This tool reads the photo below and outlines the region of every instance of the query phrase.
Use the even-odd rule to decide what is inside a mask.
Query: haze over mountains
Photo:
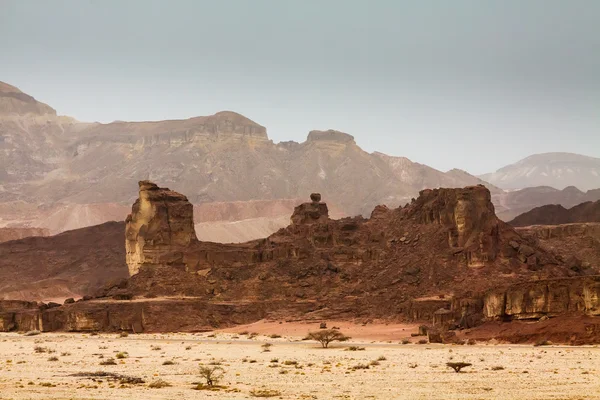
[[[589,157],[577,154],[556,152],[554,153],[535,154],[513,164],[505,166],[493,173],[482,174],[478,177],[503,189],[518,189],[537,186],[550,186],[560,190],[570,186],[574,186],[583,191],[600,188],[600,158]]]
[[[479,178],[460,170],[440,171],[405,158],[363,151],[351,135],[333,130],[309,132],[306,141],[272,143],[265,127],[235,112],[225,111],[209,116],[178,120],[144,122],[82,123],[69,117],[57,116],[55,110],[12,86],[0,83],[0,226],[26,226],[46,228],[54,233],[113,220],[122,220],[137,196],[131,189],[141,180],[151,180],[186,194],[196,207],[195,218],[200,240],[241,241],[266,236],[287,223],[293,207],[312,192],[319,191],[330,206],[332,217],[362,214],[368,216],[376,205],[383,204],[394,207],[411,201],[422,189],[440,187],[461,187],[483,183],[491,190],[500,218],[510,219],[520,213],[547,202],[552,192],[562,205],[563,198],[593,200],[600,198],[600,191],[574,193],[569,188],[565,197],[556,189],[539,188],[507,193],[482,178],[505,188],[517,188],[520,182],[537,182],[534,176],[543,177],[546,184],[559,187],[575,181],[580,188],[590,189],[600,187],[593,158],[574,155],[553,157],[553,153],[535,156]]]

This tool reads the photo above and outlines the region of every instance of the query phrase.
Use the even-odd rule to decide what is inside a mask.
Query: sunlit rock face
[[[126,219],[126,259],[131,276],[137,274],[143,265],[182,264],[184,252],[192,242],[197,241],[194,230],[193,213],[193,206],[185,196],[165,188],[160,188],[154,183],[142,180],[139,184],[139,197],[133,205],[131,214]]]

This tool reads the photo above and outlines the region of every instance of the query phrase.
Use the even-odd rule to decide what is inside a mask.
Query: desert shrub
[[[461,370],[462,369],[466,367],[472,366],[472,364],[471,363],[461,362],[449,362],[445,364],[447,365],[447,366],[455,370],[456,373],[459,373]]]
[[[421,344],[427,344],[428,342],[429,341],[425,339],[421,339],[416,343]]]
[[[48,349],[45,347],[39,346],[35,346],[34,348],[34,352],[37,353],[44,353],[48,352]]]
[[[418,364],[416,363],[409,363],[408,366],[409,368],[414,369],[418,367]]]
[[[493,371],[497,371],[506,369],[502,366],[494,366],[490,369]]]
[[[475,345],[476,343],[477,342],[473,339],[471,338],[467,340],[466,344],[469,345]]]
[[[351,338],[341,333],[340,331],[331,329],[327,329],[313,332],[309,332],[306,338],[309,340],[315,340],[319,342],[323,348],[327,348],[331,342],[338,341],[342,342],[346,341]]]
[[[363,364],[358,364],[354,366],[353,365],[352,370],[369,369],[369,365]]]
[[[123,332],[120,332],[119,336],[122,337],[128,337],[129,335],[129,333],[125,331],[121,331]]]
[[[123,359],[128,357],[128,353],[126,352],[120,352],[116,353],[115,357],[118,359]]]
[[[193,348],[191,346],[187,346],[186,345],[185,350],[190,350]]]
[[[173,386],[171,384],[161,379],[157,379],[149,384],[148,387],[151,388],[156,389]]]
[[[269,337],[273,339],[281,338],[281,335],[277,334],[271,334]]]
[[[53,356],[49,358],[48,357],[48,361],[56,361],[60,360],[57,358],[59,357]]]
[[[293,360],[287,360],[282,363],[285,365],[297,365],[298,363],[297,361]]]
[[[409,341],[411,340],[404,338],[406,339],[402,339],[401,343],[405,345],[406,344],[412,343]]]
[[[68,352],[63,352],[62,351],[61,356],[69,356],[72,354]]]
[[[104,365],[102,366],[111,365],[117,365],[116,361],[112,358],[109,358],[99,363],[99,365]]]
[[[534,344],[534,346],[538,347],[541,346],[547,346],[552,344],[551,342],[545,339],[538,339]]]
[[[377,361],[385,361],[388,359],[384,356],[379,356],[381,357],[378,357]]]
[[[346,348],[345,351],[364,351],[365,349],[364,347],[354,346],[350,346]]]
[[[281,395],[281,392],[276,390],[268,389],[255,389],[249,392],[252,397],[270,398],[268,397],[277,397]]]
[[[219,366],[211,366],[213,367],[205,366],[201,366],[199,370],[199,376],[205,380],[207,386],[212,386],[218,383],[223,377],[225,372],[223,368]]]
[[[272,363],[278,363],[279,361],[279,359],[278,358],[274,358],[269,361]]]
[[[174,361],[170,360],[167,360],[163,362],[162,365],[175,365],[176,363]]]
[[[151,350],[155,351],[159,351],[163,349],[159,346],[153,345],[151,346]]]
[[[380,365],[380,362],[376,360],[374,360],[370,362],[369,365],[372,366],[376,366]]]

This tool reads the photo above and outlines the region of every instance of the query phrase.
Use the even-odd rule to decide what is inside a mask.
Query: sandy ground
[[[189,334],[143,334],[124,337],[114,334],[99,335],[46,333],[35,336],[25,336],[14,333],[0,333],[0,399],[253,399],[251,392],[265,389],[280,392],[276,399],[586,399],[600,399],[600,349],[596,347],[523,346],[482,344],[473,346],[414,344],[398,344],[413,327],[344,324],[328,323],[340,327],[344,333],[359,337],[361,331],[369,340],[354,339],[349,343],[337,343],[328,349],[321,349],[317,343],[298,340],[315,325],[292,323],[262,323],[234,329],[238,332],[279,332],[283,337],[275,339],[263,334],[255,336],[228,332]],[[226,371],[219,391],[193,390],[194,384],[201,381],[198,372],[200,364],[211,367],[218,363]],[[75,377],[71,374],[97,371],[110,372],[142,378],[146,382],[138,384],[123,384],[104,378]],[[444,365],[450,361],[464,361],[474,364],[458,374]],[[153,390],[147,386],[159,378],[173,386]],[[373,331],[378,331],[386,339],[394,339],[372,342]],[[116,365],[98,365],[110,358],[115,358]],[[367,369],[351,369],[360,364],[368,365],[380,358]],[[365,350],[348,351],[347,346],[358,345]],[[116,359],[117,352],[128,352],[124,359]],[[265,352],[264,343],[271,343],[270,351]],[[35,352],[35,346],[44,348],[45,352]],[[166,361],[172,361],[173,365],[162,365]]]

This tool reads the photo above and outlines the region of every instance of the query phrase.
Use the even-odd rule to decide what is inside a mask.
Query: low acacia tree
[[[308,340],[316,340],[321,344],[323,348],[328,348],[330,343],[336,341],[343,342],[349,340],[350,338],[342,333],[338,330],[334,329],[326,329],[322,330],[313,332],[309,332],[306,338]]]
[[[199,372],[200,376],[205,379],[207,386],[213,386],[218,383],[223,376],[225,371],[219,366],[201,366]]]
[[[456,373],[459,373],[461,370],[463,368],[468,367],[473,365],[471,363],[461,362],[448,362],[446,365],[451,368],[455,370]]]

